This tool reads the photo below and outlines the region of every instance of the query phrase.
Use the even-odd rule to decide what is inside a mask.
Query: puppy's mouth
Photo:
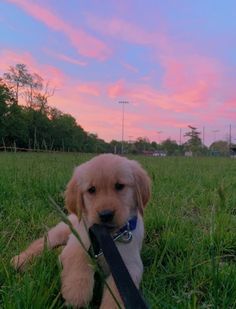
[[[114,231],[118,228],[117,225],[116,225],[113,223],[100,223],[100,225],[106,228],[109,232],[113,232]]]
[[[106,228],[110,234],[113,234],[117,232],[123,227],[125,226],[125,222],[123,225],[118,225],[114,223],[100,223],[98,224]]]

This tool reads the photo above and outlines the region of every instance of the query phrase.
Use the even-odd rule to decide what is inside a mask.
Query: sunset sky
[[[113,139],[121,140],[122,105],[117,103],[122,99],[129,102],[125,107],[125,140],[133,140],[141,136],[158,142],[169,137],[178,141],[181,128],[183,135],[189,125],[195,126],[201,131],[205,126],[205,141],[208,145],[216,139],[226,139],[229,132],[229,125],[232,124],[232,141],[236,143],[236,0],[167,0],[163,1],[151,0],[146,1],[142,0],[49,0],[32,1],[20,0],[0,0],[0,75],[7,70],[9,66],[18,63],[25,63],[32,72],[37,72],[56,89],[54,96],[50,98],[49,103],[64,112],[73,115],[81,126],[90,133],[97,133],[99,137],[109,141]]]

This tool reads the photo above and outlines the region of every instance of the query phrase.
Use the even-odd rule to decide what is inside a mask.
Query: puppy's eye
[[[93,186],[89,188],[88,191],[90,194],[94,194],[96,191],[96,190],[95,186]]]
[[[126,186],[125,185],[120,183],[116,183],[115,185],[115,189],[118,191],[124,190],[122,189]]]

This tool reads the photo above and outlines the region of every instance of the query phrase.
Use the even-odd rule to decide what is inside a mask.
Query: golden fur
[[[142,217],[144,209],[150,197],[150,181],[148,175],[137,162],[116,155],[108,154],[104,154],[96,157],[76,168],[72,177],[67,186],[65,194],[65,201],[67,209],[72,213],[68,217],[72,224],[79,234],[87,250],[90,248],[90,240],[86,229],[96,223],[101,224],[101,219],[100,214],[104,211],[111,211],[115,215],[111,220],[113,231],[118,230],[134,215],[138,215],[137,227],[133,232],[133,237],[131,242],[127,244],[120,242],[115,243],[129,271],[136,286],[139,287],[143,271],[143,267],[140,255],[144,232],[143,221]],[[88,256],[68,227],[65,223],[61,222],[47,233],[47,244],[48,248],[53,248],[59,245],[65,245],[60,257],[63,268],[61,277],[62,283],[62,294],[66,302],[76,307],[82,307],[89,303],[92,297],[94,282],[94,272],[89,262]],[[19,269],[23,269],[26,263],[33,257],[40,254],[43,250],[44,246],[44,238],[40,238],[34,242],[23,252],[13,258],[12,262],[15,268]],[[107,288],[105,287],[101,304],[101,308],[116,308],[114,301]],[[117,298],[122,303],[114,282],[112,277],[108,272],[107,281],[113,290]],[[104,261],[100,262],[105,265]]]

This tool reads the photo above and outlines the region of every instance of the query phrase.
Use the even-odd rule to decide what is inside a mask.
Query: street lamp
[[[212,130],[212,131],[214,135],[214,143],[216,140],[216,133],[220,132],[218,131],[220,130]]]
[[[129,142],[131,145],[132,141],[133,136],[128,136],[129,138]]]
[[[182,128],[180,128],[179,135],[179,144],[181,147],[182,143]]]
[[[162,131],[157,131],[159,143],[160,143],[161,139],[160,141],[160,134],[164,132]]]
[[[120,101],[117,103],[122,104],[122,141],[121,154],[123,154],[123,150],[124,138],[124,105],[130,103],[127,101]]]

